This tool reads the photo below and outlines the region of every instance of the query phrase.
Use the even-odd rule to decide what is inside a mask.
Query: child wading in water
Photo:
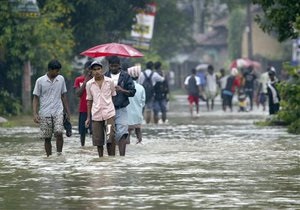
[[[240,88],[238,92],[239,110],[237,111],[241,112],[245,112],[249,111],[247,109],[247,96],[243,88]]]

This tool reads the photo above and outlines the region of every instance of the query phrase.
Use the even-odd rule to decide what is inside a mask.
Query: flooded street
[[[92,146],[91,138],[87,137],[87,147],[80,148],[79,138],[75,124],[72,137],[66,137],[62,156],[54,155],[48,159],[44,153],[43,141],[38,139],[38,127],[0,128],[0,209],[300,209],[300,136],[288,134],[285,128],[279,127],[258,127],[252,122],[264,119],[268,114],[259,110],[247,113],[224,113],[218,109],[213,112],[202,111],[206,109],[201,105],[201,116],[195,120],[189,117],[187,102],[185,97],[180,97],[171,104],[169,123],[156,125],[143,125],[143,144],[134,145],[135,138],[132,138],[132,144],[128,145],[126,156],[108,157],[105,149],[105,157],[99,160],[96,148]],[[55,152],[55,141],[52,148]]]

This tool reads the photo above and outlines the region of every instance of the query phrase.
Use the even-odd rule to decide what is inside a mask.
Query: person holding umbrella
[[[117,95],[113,97],[113,102],[116,110],[116,114],[115,121],[116,130],[112,129],[111,130],[109,141],[107,144],[108,155],[115,155],[115,143],[117,142],[119,146],[119,151],[121,156],[125,156],[126,144],[126,140],[128,135],[127,112],[126,107],[129,103],[128,97],[134,97],[136,90],[133,81],[129,75],[124,71],[121,70],[120,59],[116,56],[129,57],[143,57],[144,55],[140,52],[132,47],[131,46],[119,43],[107,43],[105,44],[97,45],[82,52],[81,55],[85,55],[89,57],[96,58],[96,57],[105,56],[108,61],[109,65],[109,70],[104,75],[113,79],[117,93]],[[113,56],[111,57],[106,57],[108,56]]]
[[[127,138],[128,136],[128,118],[127,111],[126,107],[129,105],[129,101],[128,97],[133,97],[136,92],[135,86],[132,79],[129,74],[121,69],[120,61],[119,57],[115,56],[107,57],[109,65],[109,70],[104,75],[113,79],[117,95],[113,97],[113,101],[116,112],[115,121],[115,137],[113,141],[107,144],[108,155],[115,155],[115,143],[117,143],[119,148],[119,152],[120,156],[125,156]]]

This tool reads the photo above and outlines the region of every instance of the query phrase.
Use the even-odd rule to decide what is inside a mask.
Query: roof
[[[221,18],[213,22],[211,25],[212,30],[207,32],[203,34],[198,34],[194,36],[194,38],[197,44],[201,46],[215,46],[213,47],[220,46],[226,46],[227,44],[228,30],[228,25],[229,15],[225,17]],[[252,5],[251,8],[252,15],[259,13],[261,11],[261,7],[257,5]]]
[[[199,45],[206,46],[222,46],[227,45],[227,37],[228,33],[227,29],[220,30],[213,29],[213,30],[208,32],[204,34],[199,34],[194,37],[196,41]]]

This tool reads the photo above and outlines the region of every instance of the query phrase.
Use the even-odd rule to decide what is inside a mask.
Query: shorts
[[[88,128],[85,127],[85,122],[87,118],[87,113],[85,112],[80,112],[79,114],[78,127],[78,131],[80,135],[85,135],[87,132],[89,128],[90,132],[91,134],[92,132],[92,124],[91,122]]]
[[[93,134],[92,136],[93,146],[102,146],[106,144],[106,142],[110,142],[110,141],[114,136],[114,117],[110,118],[111,119],[100,121],[92,121],[92,130]],[[108,132],[109,130],[109,134]]]
[[[59,115],[50,117],[40,117],[40,129],[41,133],[40,134],[40,138],[44,139],[47,138],[52,138],[53,133],[56,138],[58,134],[62,134],[64,130],[63,123],[63,114]]]
[[[94,146],[103,146],[105,144],[106,138],[106,121],[92,121],[92,131],[93,129],[92,141]]]
[[[111,143],[115,141],[114,138],[115,140],[115,117],[111,117],[113,118],[108,118],[110,119],[106,120],[107,122],[107,126],[106,124],[107,130],[108,139],[107,137],[107,143]]]
[[[199,103],[199,97],[197,96],[189,95],[188,98],[189,103],[191,104],[195,103],[197,106]]]
[[[140,128],[143,126],[140,124],[133,124],[135,125],[130,125],[129,124],[128,129],[133,129]]]
[[[260,93],[259,98],[259,103],[261,104],[265,104],[265,103],[267,99],[267,97],[266,93]]]
[[[153,108],[153,100],[151,100],[145,104],[144,109],[148,110],[152,110]]]
[[[125,134],[127,137],[128,133],[128,121],[127,123],[128,116],[126,107],[118,109],[116,109],[115,124],[115,136],[116,144]]]
[[[159,112],[164,113],[168,112],[167,111],[167,106],[166,108],[167,103],[168,102],[164,99],[160,100],[155,100],[153,104],[153,107],[154,115],[157,116]]]

